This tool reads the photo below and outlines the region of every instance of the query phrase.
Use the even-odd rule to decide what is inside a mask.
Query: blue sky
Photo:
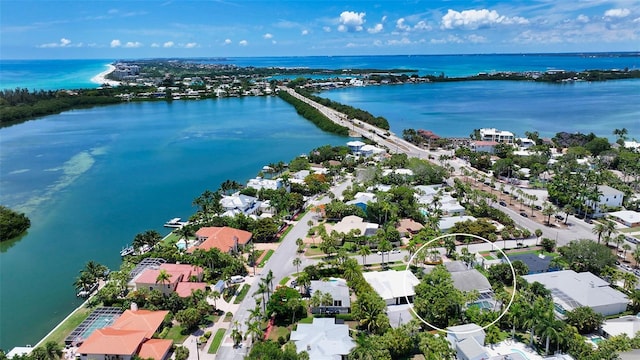
[[[0,59],[35,59],[175,57],[294,56],[319,55],[444,54],[562,52],[640,51],[640,0],[589,0],[439,1],[403,1],[303,1],[176,0],[162,1],[64,1],[0,0]]]

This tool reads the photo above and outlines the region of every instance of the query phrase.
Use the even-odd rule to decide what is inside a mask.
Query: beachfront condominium
[[[494,128],[483,128],[479,130],[482,141],[493,141],[501,143],[513,144],[514,140],[514,133],[507,131],[498,130]]]

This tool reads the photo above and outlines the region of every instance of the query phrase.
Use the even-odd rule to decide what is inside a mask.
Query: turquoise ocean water
[[[92,259],[116,268],[119,264],[119,250],[139,232],[150,229],[166,232],[161,226],[169,217],[188,217],[194,210],[190,202],[205,189],[216,189],[224,179],[243,181],[254,176],[265,163],[290,159],[325,143],[344,144],[348,139],[325,134],[297,115],[290,106],[276,98],[234,98],[230,99],[126,104],[71,111],[0,129],[0,203],[27,212],[34,223],[28,234],[18,241],[0,245],[0,348],[7,349],[16,345],[34,344],[78,304],[71,284],[85,262]],[[387,117],[396,133],[407,127],[428,128],[444,136],[466,136],[476,127],[492,126],[522,134],[527,130],[536,130],[549,137],[558,131],[591,131],[608,136],[615,127],[626,127],[632,136],[640,138],[640,82],[635,80],[602,83],[548,84],[493,82],[454,83],[355,88],[326,92],[323,96],[366,109],[375,114]],[[348,68],[417,68],[422,73],[473,74],[481,71],[610,68],[638,67],[638,56],[484,55],[485,56],[248,58],[226,60],[240,65]],[[89,81],[112,60],[29,61],[0,61],[0,88],[59,89],[97,86]]]

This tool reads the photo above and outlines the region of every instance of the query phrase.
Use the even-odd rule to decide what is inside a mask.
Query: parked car
[[[520,215],[524,217],[528,217],[528,216],[525,212],[521,212]]]
[[[399,249],[395,249],[390,252],[392,254],[399,254],[401,251]]]
[[[232,284],[241,283],[245,281],[244,277],[239,275],[233,275],[235,276],[231,276],[230,281]]]
[[[565,218],[561,215],[557,214],[553,217],[556,217],[554,218],[560,221],[563,221],[564,219]]]
[[[378,250],[377,255],[382,255],[383,254],[380,250],[379,252]],[[386,255],[390,252],[387,251],[385,251],[384,254]]]
[[[540,211],[541,209],[542,211],[542,206],[538,205],[535,205],[534,207],[535,209]]]
[[[507,206],[507,205],[504,201],[500,201],[499,204],[502,206]]]
[[[292,288],[293,287],[296,287],[297,285],[297,280],[293,279],[295,280],[292,280],[290,284]]]
[[[626,240],[634,244],[638,244],[639,243],[638,239],[635,238],[630,236],[628,236],[627,235]]]

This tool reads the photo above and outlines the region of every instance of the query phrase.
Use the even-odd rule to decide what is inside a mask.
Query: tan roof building
[[[251,241],[252,234],[250,232],[224,226],[226,227],[203,227],[196,232],[196,235],[199,245],[189,249],[188,252],[192,252],[196,249],[208,250],[212,248],[217,248],[222,252],[226,253],[232,251],[238,246],[243,246],[247,244]]]

